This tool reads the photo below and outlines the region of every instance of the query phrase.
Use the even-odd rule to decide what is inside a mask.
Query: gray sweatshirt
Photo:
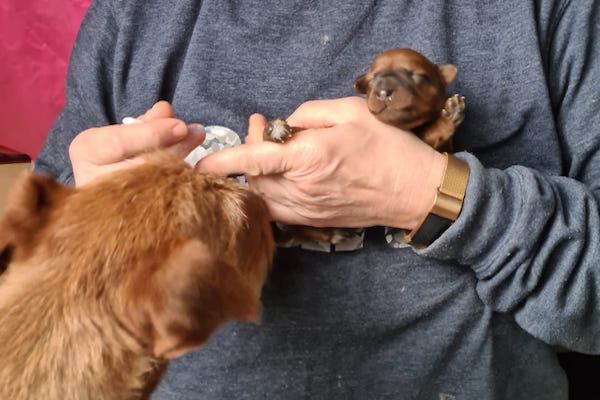
[[[222,326],[205,347],[173,362],[153,399],[566,399],[567,384],[552,347],[557,345],[585,353],[600,353],[600,1],[590,0],[445,0],[280,1],[95,0],[88,11],[73,50],[67,81],[67,104],[56,121],[37,160],[36,169],[68,183],[74,182],[67,149],[74,136],[87,128],[120,122],[121,118],[141,114],[160,98],[171,101],[177,116],[185,121],[224,125],[244,134],[249,114],[260,111],[269,118],[288,115],[305,100],[353,95],[352,82],[382,49],[410,46],[439,64],[454,63],[460,74],[449,90],[466,96],[466,118],[455,136],[457,156],[467,161],[472,169],[462,213],[456,223],[426,250],[393,249],[384,240],[383,227],[368,228],[363,249],[351,252],[322,253],[297,249],[280,249],[264,292],[262,324],[235,322]]]

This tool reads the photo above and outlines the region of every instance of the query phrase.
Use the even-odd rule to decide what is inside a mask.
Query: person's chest
[[[458,67],[458,76],[447,92],[466,96],[466,116],[455,137],[455,149],[474,152],[486,166],[503,167],[518,164],[554,172],[560,171],[560,151],[550,104],[533,9],[513,4],[497,4],[493,8],[433,1],[420,2],[394,1],[337,4],[313,2],[290,2],[287,8],[265,3],[260,6],[242,2],[203,1],[201,6],[191,2],[185,15],[181,14],[184,7],[164,8],[173,14],[166,20],[179,20],[190,27],[155,31],[151,51],[138,51],[129,56],[126,63],[115,63],[129,79],[116,92],[126,104],[139,89],[153,100],[161,98],[171,101],[178,117],[188,121],[228,126],[244,137],[249,116],[257,111],[269,118],[289,116],[303,101],[354,95],[353,80],[368,69],[374,57],[383,50],[398,47],[410,47],[422,53],[438,64],[451,63]],[[149,29],[130,29],[128,41],[148,43]],[[160,23],[148,17],[143,24]]]

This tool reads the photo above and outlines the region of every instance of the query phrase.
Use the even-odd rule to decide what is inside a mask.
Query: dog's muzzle
[[[414,91],[415,83],[410,72],[406,70],[396,70],[391,72],[374,76],[370,82],[371,90],[377,99],[381,101],[391,101],[395,91],[400,88],[412,95]]]

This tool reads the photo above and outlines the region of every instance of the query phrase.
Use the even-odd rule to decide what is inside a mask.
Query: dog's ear
[[[198,240],[189,240],[174,252],[153,276],[152,286],[156,289],[147,293],[146,304],[150,306],[147,311],[153,330],[153,351],[155,356],[169,359],[177,357],[204,344],[215,330],[226,321],[244,319],[257,322],[260,309],[259,295],[235,268],[219,259],[205,244]]]
[[[354,84],[354,90],[358,93],[362,94],[366,94],[368,89],[368,81],[367,74],[363,74],[356,78]]]
[[[64,186],[55,181],[52,177],[45,175],[34,174],[28,171],[24,171],[9,188],[5,208],[3,220],[17,220],[21,223],[28,221],[32,221],[38,216],[45,213],[73,190],[72,188]],[[37,225],[39,221],[33,221],[29,225]]]
[[[457,75],[458,71],[456,67],[454,65],[450,64],[446,64],[439,67],[439,71],[442,78],[445,84],[447,85],[454,81]]]
[[[14,252],[27,246],[34,241],[35,236],[46,224],[50,209],[74,189],[59,184],[51,176],[38,175],[27,171],[21,174],[9,188],[3,215],[0,221],[0,270],[6,269]]]

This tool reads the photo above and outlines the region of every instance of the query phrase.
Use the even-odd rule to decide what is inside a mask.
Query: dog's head
[[[406,130],[411,130],[433,120],[439,116],[446,98],[445,87],[454,80],[457,74],[457,68],[452,65],[437,66],[421,54],[411,49],[393,49],[384,52],[377,56],[368,72],[360,76],[355,81],[354,86],[357,93],[366,94],[367,103],[370,111],[381,121]]]
[[[21,302],[39,295],[44,298],[43,306],[52,309],[52,302],[60,302],[62,309],[78,310],[98,326],[100,320],[93,321],[97,314],[114,317],[114,325],[121,328],[157,357],[171,358],[202,345],[217,327],[228,320],[243,319],[256,321],[260,308],[259,297],[274,251],[268,213],[264,204],[257,195],[225,178],[195,173],[181,161],[159,157],[133,168],[116,172],[80,188],[64,187],[48,177],[25,173],[11,188],[4,216],[0,222],[0,309],[10,296],[21,296]],[[36,289],[19,292],[16,286],[28,286]]]

